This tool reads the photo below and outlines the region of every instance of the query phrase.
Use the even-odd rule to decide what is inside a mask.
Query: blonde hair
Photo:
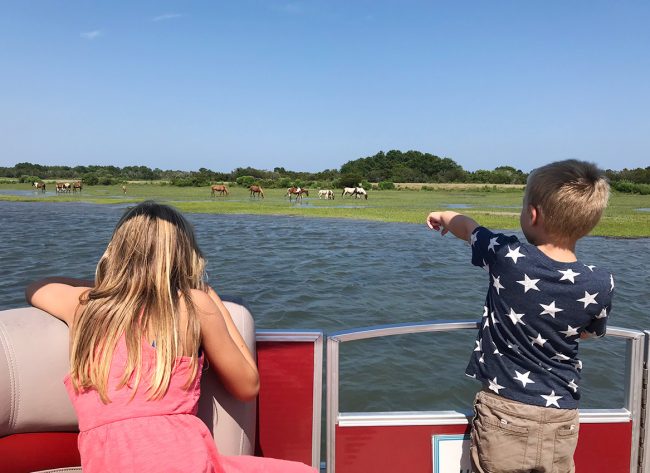
[[[128,382],[135,394],[141,380],[142,344],[149,343],[149,336],[155,340],[156,360],[148,389],[150,399],[162,399],[169,386],[172,371],[182,349],[191,354],[190,375],[185,385],[186,389],[197,375],[200,338],[200,326],[191,297],[191,289],[204,289],[205,262],[195,239],[192,227],[180,213],[173,208],[150,201],[146,201],[128,210],[119,221],[108,245],[96,268],[95,287],[80,298],[81,310],[72,328],[71,367],[71,379],[76,390],[88,388],[96,389],[104,403],[110,402],[107,391],[110,368],[116,344],[124,335],[128,354],[124,371],[118,387],[123,387]],[[181,328],[179,317],[179,305],[182,299],[187,309],[187,320]]]
[[[598,223],[607,204],[609,196],[609,184],[603,172],[594,164],[587,162],[575,160],[566,160],[551,163],[532,171],[528,178],[524,198],[524,206],[531,205],[537,208],[543,217],[544,227],[548,234],[557,238],[577,240],[590,232]]]

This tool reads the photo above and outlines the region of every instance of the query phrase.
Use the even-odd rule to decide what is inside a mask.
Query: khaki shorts
[[[559,409],[530,405],[510,400],[484,390],[476,395],[474,407],[475,415],[472,422],[470,452],[474,473],[521,473],[534,471],[542,473],[574,473],[573,455],[577,444],[579,428],[579,418],[577,409]]]

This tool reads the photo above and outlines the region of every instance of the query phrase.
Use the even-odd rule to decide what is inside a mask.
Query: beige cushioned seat
[[[68,431],[77,431],[77,419],[63,384],[63,379],[69,369],[68,349],[69,339],[67,325],[35,307],[0,311],[0,437],[18,433]],[[223,387],[211,369],[203,371],[198,415],[206,424],[213,434],[220,453],[227,455],[254,454],[256,417],[256,401],[244,403],[233,398]],[[253,354],[255,347],[255,330],[253,318],[247,308],[241,303],[224,301],[235,323]],[[58,471],[75,471],[69,469]]]

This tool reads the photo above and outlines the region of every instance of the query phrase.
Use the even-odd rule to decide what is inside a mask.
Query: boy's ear
[[[533,205],[529,205],[529,211],[531,223],[533,225],[539,224],[538,223],[540,215],[537,208]]]

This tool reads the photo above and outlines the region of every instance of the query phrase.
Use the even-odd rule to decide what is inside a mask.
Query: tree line
[[[392,150],[387,152],[380,151],[374,155],[349,161],[337,169],[328,169],[317,172],[303,172],[287,170],[282,167],[276,167],[272,171],[240,166],[229,172],[220,172],[204,168],[194,171],[152,169],[146,166],[127,166],[123,167],[91,165],[87,166],[50,166],[25,162],[9,167],[0,167],[0,177],[17,179],[22,182],[32,182],[37,180],[70,179],[82,179],[85,185],[108,185],[131,181],[160,181],[178,186],[205,186],[218,182],[233,182],[245,186],[256,183],[266,187],[288,187],[292,185],[331,187],[344,187],[377,184],[379,188],[388,189],[393,188],[393,183],[473,183],[496,184],[525,184],[528,174],[511,166],[499,166],[492,170],[467,171],[452,159],[418,151],[406,151]],[[605,170],[614,188],[620,191],[650,194],[650,167],[618,170]]]

